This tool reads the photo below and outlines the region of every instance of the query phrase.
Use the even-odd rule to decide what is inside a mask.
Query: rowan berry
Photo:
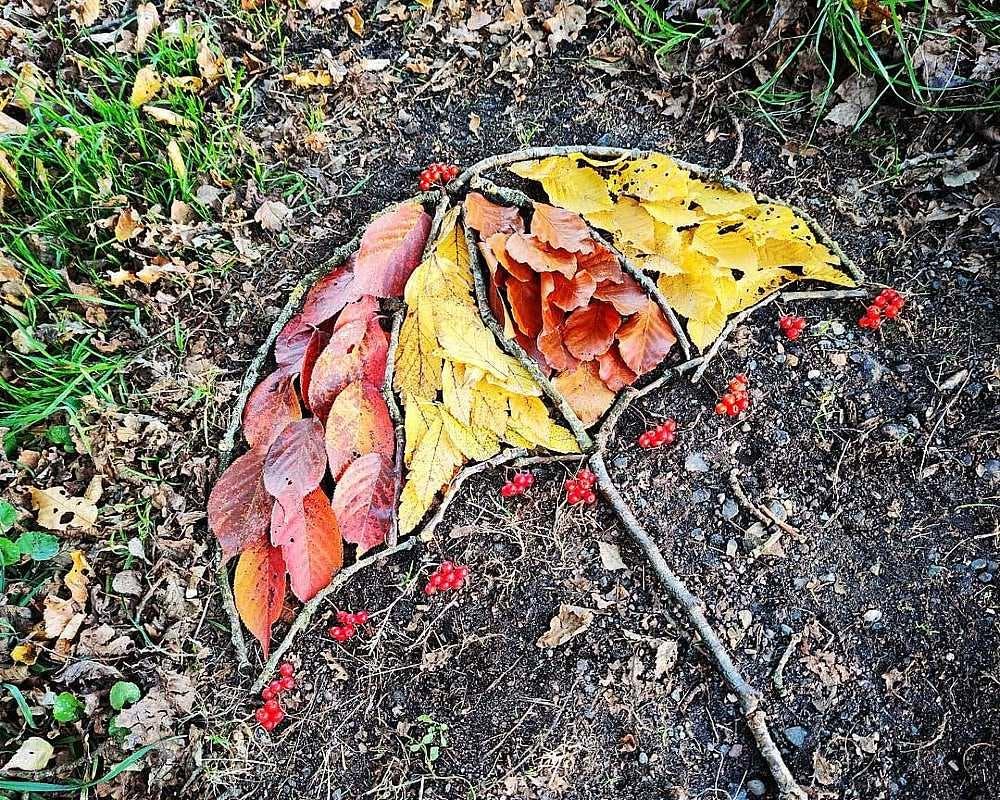
[[[283,662],[279,667],[279,674],[283,677],[289,677],[294,675],[294,666],[288,662]]]
[[[462,588],[470,573],[469,568],[464,565],[456,565],[450,561],[445,561],[440,564],[430,576],[424,590],[425,594],[431,595],[441,591],[456,590]]]
[[[274,699],[275,693],[269,685],[262,690],[261,695],[262,700],[267,701]]]
[[[522,492],[532,487],[534,483],[534,475],[530,472],[517,472],[513,477],[511,482]]]
[[[875,330],[882,325],[882,312],[875,306],[873,305],[868,307],[864,315],[858,321],[858,326],[864,329]]]
[[[459,167],[452,164],[447,164],[440,162],[435,162],[428,165],[419,175],[418,184],[421,191],[427,191],[436,186],[444,186],[456,177],[459,173]]]
[[[503,498],[510,498],[521,494],[521,492],[513,482],[507,481],[501,488],[500,493]]]
[[[293,676],[281,677],[280,682],[282,691],[294,689],[296,684]]]
[[[801,334],[805,328],[806,322],[804,317],[792,315],[784,315],[779,318],[778,324],[781,331],[788,340],[796,340]]]
[[[368,623],[370,616],[368,610],[361,610],[351,615],[351,622],[355,625],[364,625]]]
[[[597,482],[597,475],[588,469],[584,468],[576,472],[576,482],[582,487],[586,489],[592,488]]]

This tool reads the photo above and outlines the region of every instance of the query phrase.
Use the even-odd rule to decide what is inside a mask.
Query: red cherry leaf
[[[233,593],[236,607],[242,621],[262,646],[264,657],[268,657],[272,624],[280,618],[284,601],[286,570],[281,550],[273,546],[265,537],[243,552],[238,562],[234,576]]]
[[[353,268],[355,257],[351,256],[345,264],[337,267],[314,284],[307,294],[300,315],[302,322],[317,327],[337,314],[350,302],[358,298],[362,293],[355,281]]]
[[[220,543],[225,561],[266,536],[273,501],[265,489],[263,481],[263,470],[266,451],[256,447],[237,459],[222,474],[211,491],[207,506],[208,524]]]
[[[577,268],[576,258],[573,254],[565,251],[552,249],[533,236],[520,233],[515,233],[508,237],[505,248],[508,256],[512,259],[527,265],[536,272],[560,272],[568,279],[573,277]]]
[[[630,276],[624,274],[623,279],[620,283],[607,281],[599,283],[594,294],[595,299],[603,300],[612,304],[619,314],[626,316],[636,313],[645,307],[648,300],[647,296],[641,285]]]
[[[571,280],[558,273],[553,273],[554,285],[553,291],[549,296],[549,301],[560,308],[568,312],[586,306],[589,302],[595,291],[598,282],[585,270],[579,269]]]
[[[631,370],[640,376],[655,368],[663,359],[676,341],[676,337],[670,325],[659,306],[653,300],[648,300],[645,307],[626,320],[618,332],[617,337],[622,358]]]
[[[464,208],[465,220],[469,227],[476,231],[482,239],[486,239],[498,233],[505,233],[522,232],[524,228],[524,223],[517,207],[502,206],[492,202],[479,193],[470,191],[464,202]]]
[[[563,334],[566,347],[573,356],[583,361],[589,361],[607,352],[621,324],[621,316],[612,305],[593,300],[587,307],[573,311],[567,318],[563,326]]]
[[[602,245],[597,244],[591,253],[577,255],[578,268],[588,271],[598,283],[609,281],[613,283],[621,283],[625,277],[618,259],[611,251]]]
[[[309,386],[309,407],[321,420],[325,420],[335,397],[350,383],[360,380],[379,386],[384,382],[388,349],[388,340],[377,320],[371,319],[360,341],[356,341],[358,324],[349,325],[335,332],[316,362]]]
[[[531,232],[537,239],[553,248],[573,253],[591,253],[595,245],[589,229],[584,221],[578,214],[546,204],[534,202],[531,224]]]
[[[248,443],[253,447],[266,450],[288,423],[302,418],[302,410],[294,385],[295,368],[286,366],[278,369],[263,379],[249,396],[243,412],[243,432]]]
[[[305,322],[300,312],[292,317],[281,330],[276,338],[274,354],[277,365],[298,368],[306,351],[315,329],[313,325]]]
[[[331,578],[343,565],[343,544],[337,519],[323,490],[318,488],[301,498],[296,498],[283,505],[276,503],[271,520],[271,542],[280,545],[287,569],[293,594],[302,602],[307,602],[330,583]]]
[[[542,331],[542,316],[539,277],[533,273],[531,281],[523,281],[514,280],[507,283],[507,296],[512,316],[517,327],[525,336],[534,338]]]
[[[395,489],[392,459],[374,452],[352,461],[336,484],[333,500],[333,507],[345,540],[357,544],[359,556],[368,550],[383,543],[391,528]]]
[[[269,494],[284,504],[284,498],[289,496],[301,498],[319,486],[326,472],[327,463],[323,426],[318,419],[312,417],[289,424],[276,439],[268,451],[263,468],[264,485]]]
[[[307,400],[309,395],[309,387],[316,362],[320,354],[329,342],[331,336],[329,332],[319,329],[315,329],[302,356],[299,381],[301,397]]]
[[[377,315],[379,308],[377,299],[370,295],[364,295],[346,306],[338,317],[334,325],[334,332],[350,327],[360,326],[361,332],[365,329],[370,321]]]
[[[355,283],[358,295],[369,294],[378,297],[401,297],[407,280],[420,261],[430,228],[431,218],[418,203],[412,202],[401,205],[373,221],[365,231],[359,248],[355,270]]]
[[[598,357],[599,377],[611,392],[617,392],[626,386],[631,385],[637,379],[636,375],[621,358],[617,346],[613,346],[604,354]]]
[[[391,461],[395,450],[394,428],[386,403],[377,387],[356,380],[343,389],[332,404],[327,421],[325,445],[331,472],[337,480],[350,463],[360,456],[376,452]]]

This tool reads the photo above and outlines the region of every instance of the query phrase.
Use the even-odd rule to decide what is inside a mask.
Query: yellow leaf
[[[445,430],[440,410],[437,418],[433,420],[413,453],[407,481],[400,496],[399,521],[401,533],[407,533],[414,529],[429,509],[438,491],[450,481],[455,471],[464,461],[462,453],[451,441]]]
[[[138,108],[148,103],[158,94],[162,86],[162,82],[157,72],[151,67],[147,66],[142,68],[137,72],[131,95],[130,102],[132,106]]]
[[[149,105],[143,105],[142,110],[153,119],[157,121],[171,126],[192,129],[196,129],[196,124],[173,111],[165,108]]]
[[[93,571],[82,551],[76,549],[70,553],[73,565],[64,578],[64,584],[69,590],[72,598],[82,609],[85,605],[88,597],[88,588]]]
[[[476,385],[472,393],[472,397],[470,413],[470,424],[474,427],[487,429],[496,435],[503,437],[508,425],[508,392],[482,378]]]
[[[473,460],[487,460],[500,451],[499,439],[489,430],[484,428],[475,429],[459,421],[446,410],[442,408],[441,415],[445,430],[450,440],[466,459]]]
[[[169,160],[174,171],[178,178],[182,180],[187,177],[187,168],[179,146],[176,140],[172,139],[168,142],[166,149]]]
[[[698,181],[693,181],[694,187],[687,198],[695,203],[711,215],[729,215],[740,211],[745,212],[756,207],[756,201],[751,194],[719,186],[711,186]]]
[[[31,642],[16,645],[10,652],[10,656],[13,661],[29,666],[33,665],[37,661],[38,655],[38,648]]]
[[[134,47],[136,53],[141,53],[145,48],[148,39],[150,35],[160,24],[160,18],[155,4],[151,2],[146,2],[138,5],[136,9],[137,21],[137,29]]]
[[[100,0],[70,0],[69,7],[71,17],[76,24],[81,27],[87,27],[93,25],[97,20],[101,13],[101,5]]]
[[[530,442],[532,447],[541,446],[558,453],[570,453],[579,452],[578,443],[569,431],[552,420],[545,405],[540,399],[533,397],[513,396],[510,400],[510,419],[508,425],[508,432],[512,431],[518,436]]]
[[[434,397],[441,387],[441,373],[443,360],[437,353],[437,341],[435,337],[435,320],[432,306],[428,303],[422,303],[409,311],[401,327],[395,363],[394,380],[394,387],[399,394],[430,399]]]
[[[288,73],[283,76],[283,79],[298,88],[328,87],[332,85],[333,77],[328,71],[306,70]]]
[[[644,207],[636,200],[630,197],[619,197],[611,210],[594,212],[587,215],[588,222],[597,227],[613,233],[617,245],[627,244],[636,250],[648,253],[656,252],[656,234],[654,220]]]
[[[612,209],[613,202],[603,179],[596,170],[588,166],[580,166],[576,156],[553,156],[542,160],[517,163],[511,166],[510,170],[521,177],[539,181],[552,204],[580,214],[586,214]]]
[[[359,37],[363,36],[365,24],[362,16],[356,7],[352,7],[344,15],[349,28],[353,33]]]
[[[125,242],[134,237],[137,233],[141,226],[139,215],[133,208],[127,207],[120,212],[117,218],[114,231],[117,242]]]
[[[628,160],[614,169],[608,180],[608,187],[613,193],[627,195],[655,203],[665,203],[678,198],[687,198],[689,191],[689,177],[687,171],[679,167],[674,160],[663,154],[652,153],[645,157]]]

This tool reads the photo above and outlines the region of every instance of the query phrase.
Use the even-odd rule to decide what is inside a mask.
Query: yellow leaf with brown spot
[[[554,156],[536,161],[521,162],[511,166],[510,170],[521,177],[539,181],[553,205],[584,215],[611,209],[613,204],[608,188],[600,174],[593,167],[581,165],[575,156]]]
[[[146,65],[137,72],[130,99],[130,104],[136,108],[140,107],[150,102],[159,92],[162,87],[163,83],[156,70]]]

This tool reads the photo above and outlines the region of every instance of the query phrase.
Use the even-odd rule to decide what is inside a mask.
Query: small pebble
[[[797,748],[803,747],[809,734],[808,730],[800,726],[795,726],[784,729],[783,733],[786,738],[791,744]]]
[[[708,472],[710,468],[708,463],[702,453],[695,452],[690,454],[686,457],[684,467],[689,472]]]
[[[866,623],[873,624],[881,620],[883,615],[882,611],[878,609],[870,609],[864,613],[863,618]]]
[[[764,782],[758,779],[753,779],[747,782],[746,787],[749,794],[756,797],[762,797],[766,792],[766,786]]]

